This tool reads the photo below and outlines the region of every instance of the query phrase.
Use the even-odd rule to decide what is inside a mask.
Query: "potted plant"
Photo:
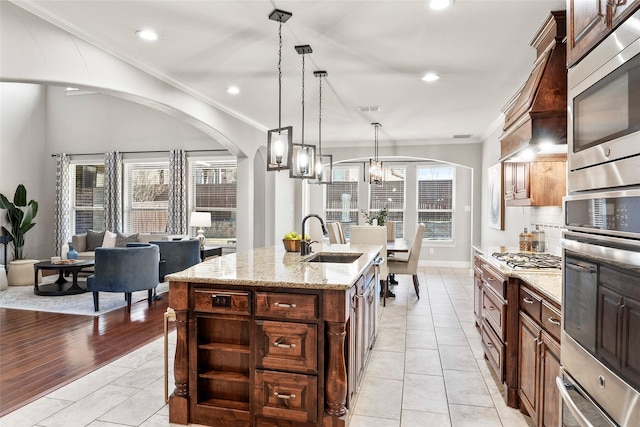
[[[374,225],[374,219],[377,226],[384,226],[386,219],[388,215],[388,209],[389,208],[385,207],[381,209],[375,214],[371,214],[364,209],[361,211],[366,223],[370,225]]]
[[[33,269],[32,264],[38,260],[24,260],[24,254],[25,234],[37,224],[33,222],[38,210],[38,203],[33,200],[27,201],[27,194],[25,186],[21,184],[16,189],[12,202],[4,195],[0,193],[0,209],[6,210],[7,219],[9,228],[2,226],[2,233],[9,236],[9,240],[12,244],[14,253],[14,259],[10,264],[10,268],[8,268],[9,278],[9,284],[16,285],[25,285],[30,284],[33,279],[32,273]],[[18,271],[18,267],[23,265],[28,272],[26,277]]]

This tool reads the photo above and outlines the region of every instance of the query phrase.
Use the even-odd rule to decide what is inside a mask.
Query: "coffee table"
[[[45,261],[34,264],[34,294],[44,296],[57,296],[78,294],[87,292],[87,289],[80,287],[78,283],[78,273],[85,268],[94,266],[94,259],[89,260],[76,260],[72,263],[53,263],[49,261]],[[59,271],[59,276],[55,283],[40,285],[38,283],[38,270],[55,270]],[[64,276],[65,271],[71,273],[72,277],[72,281],[70,285]]]

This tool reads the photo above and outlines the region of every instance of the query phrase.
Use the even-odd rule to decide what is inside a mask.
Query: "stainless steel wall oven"
[[[593,190],[640,184],[640,152],[637,148],[640,144],[640,12],[636,12],[580,62],[568,71],[569,96],[568,133],[568,192]]]
[[[564,200],[566,229],[560,242],[563,249],[563,324],[561,340],[561,361],[563,368],[563,378],[557,380],[564,402],[563,425],[598,426],[640,426],[640,189],[627,189],[618,191],[569,195]]]

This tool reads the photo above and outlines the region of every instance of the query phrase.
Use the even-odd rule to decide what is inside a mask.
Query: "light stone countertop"
[[[323,289],[348,290],[365,271],[381,250],[382,246],[374,245],[324,244],[320,247],[315,246],[313,254],[302,258],[298,252],[286,252],[282,245],[260,248],[213,258],[180,272],[167,275],[165,280],[198,283],[225,284],[305,289]],[[320,252],[327,253],[363,253],[358,260],[348,264],[311,262],[303,261]]]
[[[481,255],[482,259],[498,269],[501,273],[508,277],[515,277],[524,281],[543,296],[560,305],[562,300],[562,274],[561,269],[515,269],[511,268],[504,262],[499,261],[491,255],[496,252],[507,253],[507,252],[514,253],[520,252],[517,247],[494,246],[484,246],[478,245],[472,247],[476,252]]]

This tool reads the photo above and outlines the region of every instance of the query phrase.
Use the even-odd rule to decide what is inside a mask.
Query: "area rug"
[[[0,292],[0,308],[6,308],[83,315],[97,316],[122,307],[126,306],[124,293],[118,293],[100,292],[99,297],[100,311],[94,312],[92,292],[82,294],[59,296],[40,296],[34,295],[33,286],[9,286],[7,290]],[[147,299],[148,291],[132,292],[132,304]],[[158,284],[157,295],[168,291],[168,282]],[[55,281],[58,276],[47,276],[43,278],[43,284]],[[80,287],[86,287],[86,282],[79,278]]]

